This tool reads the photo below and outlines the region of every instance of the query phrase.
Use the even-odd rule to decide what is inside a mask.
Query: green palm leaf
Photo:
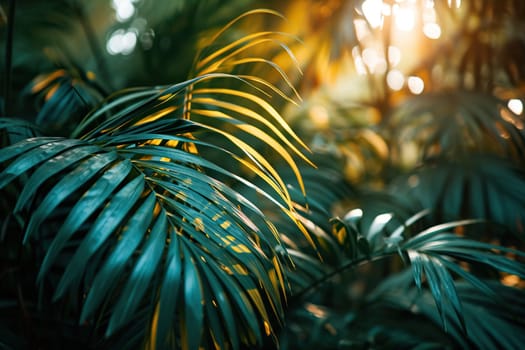
[[[394,197],[409,198],[418,203],[423,208],[432,209],[437,220],[455,220],[463,218],[481,218],[507,226],[521,238],[523,231],[525,201],[525,177],[521,168],[504,159],[486,155],[471,155],[467,157],[461,157],[454,160],[440,159],[431,160],[406,175],[401,176],[392,183],[390,190]]]
[[[406,289],[398,296],[400,303],[414,303],[415,307],[419,306],[416,296],[407,298],[406,290],[410,288],[410,278],[420,292],[431,298],[433,304],[425,306],[424,314],[434,322],[440,323],[443,329],[464,346],[481,341],[475,338],[477,333],[504,317],[508,317],[509,327],[516,329],[522,326],[516,309],[499,313],[495,310],[488,309],[487,324],[478,328],[476,317],[469,313],[479,301],[471,302],[461,290],[466,283],[472,289],[470,293],[496,305],[510,302],[513,298],[512,293],[498,296],[498,291],[503,287],[497,279],[487,279],[486,273],[479,273],[489,269],[525,278],[524,252],[511,248],[475,240],[469,237],[483,237],[479,232],[491,227],[478,220],[463,220],[432,226],[422,230],[418,229],[423,218],[429,215],[429,210],[420,212],[406,220],[399,226],[385,225],[386,219],[382,219],[368,220],[368,226],[362,226],[363,214],[357,215],[355,210],[341,219],[333,219],[333,234],[336,238],[345,237],[346,244],[341,245],[347,258],[295,295],[294,298],[303,298],[325,281],[350,269],[355,268],[365,263],[399,255],[405,264],[410,264],[411,275],[397,275],[398,271],[392,266],[393,277],[368,297],[374,301],[375,296],[402,287]],[[510,340],[496,338],[489,343],[511,348],[517,338]],[[461,236],[452,231],[459,227],[468,229],[469,235]],[[362,239],[368,241],[367,248],[357,246]],[[389,215],[388,220],[395,223]]]
[[[401,145],[408,141],[418,144],[419,158],[423,159],[433,156],[441,155],[447,157],[475,152],[494,153],[523,160],[525,152],[525,139],[522,131],[524,121],[522,116],[514,114],[506,105],[504,101],[492,95],[483,94],[478,92],[456,91],[452,93],[431,93],[410,98],[394,111],[390,120],[394,127],[395,138]]]
[[[41,135],[41,131],[37,126],[32,123],[28,122],[24,120],[12,118],[0,118],[0,147],[6,147],[24,139],[39,136]]]
[[[467,348],[492,349],[490,348],[512,349],[519,348],[524,340],[524,336],[520,330],[524,325],[519,315],[524,313],[523,296],[523,291],[494,283],[487,283],[498,298],[479,292],[478,288],[463,282],[456,282],[456,289],[462,304],[462,315],[468,327],[468,337],[466,337],[461,325],[450,321],[448,332],[461,348]],[[380,305],[386,309],[392,308],[405,310],[414,315],[422,315],[439,325],[441,317],[435,307],[433,296],[427,291],[420,291],[407,285],[406,281],[409,275],[403,273],[391,277],[381,285],[370,295],[369,302],[373,305]]]
[[[72,70],[58,69],[48,74],[37,76],[27,88],[33,94],[37,94],[38,101],[41,106],[34,122],[47,131],[52,130],[55,134],[59,134],[67,135],[70,130],[79,122],[84,114],[99,104],[102,99],[102,94],[99,90],[87,76],[87,74],[81,74]]]
[[[288,187],[272,164],[250,140],[255,139],[278,153],[292,172],[300,192],[304,195],[304,187],[295,156],[309,162],[299,149],[305,146],[269,102],[270,98],[282,98],[286,93],[259,77],[215,71],[175,85],[136,89],[115,94],[88,115],[72,133],[77,139],[41,138],[28,139],[0,150],[1,188],[9,187],[16,178],[24,186],[13,209],[26,223],[24,243],[37,244],[42,239],[46,240],[44,257],[37,280],[41,286],[48,282],[54,290],[54,300],[65,305],[82,301],[80,323],[103,329],[108,338],[128,334],[131,341],[132,320],[139,316],[149,323],[143,343],[154,348],[176,345],[196,350],[203,344],[218,344],[235,349],[245,346],[261,345],[275,333],[275,323],[283,318],[283,295],[286,289],[281,258],[288,259],[276,229],[259,208],[240,191],[253,191],[277,207],[313,243],[298,219]],[[233,81],[238,85],[236,90],[219,87],[224,81]],[[218,164],[213,157],[218,153],[232,161]],[[248,37],[246,44],[251,47],[260,43],[254,37]],[[237,167],[244,167],[251,174],[236,173]],[[257,185],[251,175],[261,180],[263,186]],[[224,123],[234,127],[225,131]],[[217,66],[228,63],[229,57]],[[214,142],[216,137],[226,142]]]

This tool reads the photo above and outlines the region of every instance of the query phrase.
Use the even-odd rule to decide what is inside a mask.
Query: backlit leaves
[[[286,255],[276,229],[257,206],[240,189],[251,191],[266,199],[301,229],[287,185],[273,166],[252,140],[267,146],[280,156],[291,170],[304,197],[304,188],[296,157],[310,164],[301,151],[307,148],[288,126],[269,101],[273,98],[290,100],[285,92],[258,76],[233,74],[230,68],[244,64],[261,63],[278,70],[278,66],[263,58],[240,59],[236,54],[265,42],[272,33],[247,37],[219,50],[219,54],[208,53],[209,64],[203,74],[175,85],[132,89],[114,94],[93,110],[72,131],[73,138],[30,138],[0,150],[0,190],[18,184],[22,189],[12,211],[25,222],[24,243],[33,245],[45,239],[44,255],[38,278],[39,286],[52,285],[55,301],[66,304],[81,301],[79,320],[110,337],[119,334],[129,335],[130,342],[139,341],[131,331],[133,321],[138,315],[149,322],[143,343],[152,348],[178,347],[196,349],[207,344],[236,349],[242,346],[258,346],[275,337],[275,325],[282,319],[286,283],[281,258]],[[67,101],[61,79],[65,73],[58,71],[35,82],[34,91],[45,91],[48,103],[58,95],[58,105],[45,104],[41,118],[43,123],[54,119]],[[220,86],[233,81],[236,88]],[[244,167],[246,174],[236,172],[236,167]],[[216,154],[229,161],[218,163]],[[261,180],[264,186],[257,185],[252,176]],[[224,141],[216,144],[210,134]],[[276,45],[288,52],[283,43]],[[240,184],[234,191],[232,183]]]

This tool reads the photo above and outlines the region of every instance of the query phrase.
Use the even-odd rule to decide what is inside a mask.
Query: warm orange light
[[[383,0],[365,0],[362,5],[362,10],[365,17],[369,23],[372,28],[378,28],[382,26],[383,22],[383,16],[382,12],[383,6]]]
[[[393,8],[393,13],[395,18],[395,22],[396,28],[402,31],[410,31],[415,28],[416,13],[414,7],[409,5],[405,5],[401,6],[396,4]]]

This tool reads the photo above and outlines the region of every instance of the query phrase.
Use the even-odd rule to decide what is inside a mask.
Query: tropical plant
[[[308,142],[314,153],[328,154],[340,162],[331,165],[351,183],[352,193],[327,205],[325,209],[332,208],[332,229],[316,215],[315,207],[303,218],[324,242],[319,250],[302,257],[292,273],[299,282],[288,313],[288,326],[281,340],[284,348],[410,348],[419,346],[437,348],[518,348],[523,339],[506,331],[521,332],[523,310],[504,307],[523,296],[523,180],[523,97],[522,53],[511,48],[522,47],[523,4],[516,1],[365,1],[292,2],[283,12],[294,20],[308,23],[299,27],[306,45],[301,55],[310,59],[303,69],[308,79],[302,86],[303,108],[288,118],[294,130]],[[323,190],[308,193],[309,199],[336,198],[339,191],[319,175],[319,182],[328,184]],[[510,259],[500,265],[500,258],[491,254],[504,252]],[[508,299],[494,303],[494,292]],[[305,10],[309,5],[319,10],[312,13]],[[322,264],[316,263],[315,254],[322,256]],[[410,241],[418,243],[413,251]],[[466,293],[476,293],[473,299]]]
[[[17,348],[71,346],[133,348],[234,348],[258,346],[275,341],[276,327],[283,317],[283,302],[286,292],[282,263],[288,255],[274,226],[255,204],[242,193],[253,191],[274,204],[300,229],[287,187],[276,170],[251,142],[254,138],[267,146],[282,158],[296,176],[295,184],[303,188],[295,157],[309,163],[301,150],[306,148],[269,102],[270,98],[293,100],[263,77],[241,72],[246,65],[263,65],[279,70],[272,62],[251,52],[261,44],[286,49],[281,33],[271,32],[253,33],[228,41],[228,31],[245,18],[263,15],[279,16],[271,10],[258,10],[243,14],[212,36],[197,54],[192,78],[177,84],[121,90],[104,97],[102,89],[93,87],[91,74],[76,75],[64,68],[37,77],[28,89],[43,98],[42,107],[32,123],[9,118],[2,118],[1,130],[4,147],[0,150],[2,202],[2,236],[3,264],[2,320],[3,346]],[[267,188],[256,187],[250,176],[260,178]],[[238,183],[244,191],[232,189],[232,183]]]
[[[43,1],[0,5],[4,38],[3,114],[0,120],[0,249],[2,282],[0,289],[0,345],[9,348],[217,348],[346,349],[391,348],[519,348],[523,342],[525,257],[523,239],[525,192],[523,114],[509,101],[523,105],[523,15],[523,2],[515,0],[428,1],[318,0],[262,3],[275,10],[249,11],[258,1],[173,1],[169,3],[128,1],[133,12],[108,11],[108,2],[64,0],[47,7]],[[135,47],[112,46],[113,40],[127,35]]]

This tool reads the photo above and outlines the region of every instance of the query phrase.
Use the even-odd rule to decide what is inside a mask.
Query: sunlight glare
[[[404,76],[401,71],[397,70],[391,70],[387,75],[387,83],[390,88],[395,91],[397,91],[401,90],[404,84]]]
[[[523,104],[521,100],[519,99],[510,99],[507,105],[510,110],[517,115],[521,115],[523,112]]]
[[[386,62],[384,58],[373,48],[364,48],[362,55],[362,59],[363,61],[369,69],[371,73],[384,73],[386,70]]]
[[[383,16],[382,12],[383,6],[383,0],[365,0],[362,5],[362,10],[365,17],[369,23],[372,28],[379,28],[383,23]]]
[[[362,19],[355,19],[354,22],[354,26],[357,40],[361,42],[362,41],[368,36],[370,35],[370,33],[368,25],[366,20]]]
[[[135,13],[135,7],[132,0],[112,0],[112,6],[115,10],[115,14],[116,18],[119,22],[123,22],[131,18]]]
[[[416,17],[415,8],[408,6],[400,6],[396,4],[393,9],[393,11],[395,18],[395,24],[397,28],[402,31],[410,31],[414,28],[415,24]]]
[[[420,77],[414,76],[410,76],[407,80],[407,84],[409,89],[412,93],[417,95],[422,93],[424,89],[424,81]]]
[[[455,7],[455,8],[459,9],[461,6],[461,0],[448,0],[448,6],[449,8],[452,7],[453,2]]]
[[[134,31],[130,31],[126,32],[122,29],[119,29],[112,33],[110,38],[107,42],[106,47],[107,51],[112,55],[122,54],[127,55],[131,53],[134,49],[136,45],[137,41],[137,35]]]
[[[423,32],[428,38],[433,39],[439,39],[441,35],[441,27],[436,23],[425,23],[423,28]]]
[[[352,54],[356,71],[359,75],[363,75],[367,74],[367,70],[360,53],[360,49],[359,46],[355,46],[352,50]]]
[[[401,51],[398,47],[394,46],[389,46],[388,51],[388,58],[390,65],[394,67],[398,65],[400,63],[401,59]]]

